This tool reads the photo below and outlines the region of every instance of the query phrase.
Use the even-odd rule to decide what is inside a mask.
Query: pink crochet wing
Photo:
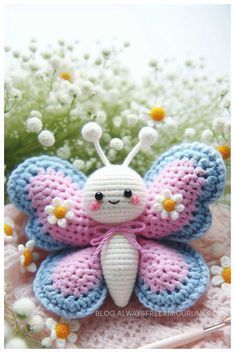
[[[67,162],[55,157],[45,156],[41,156],[28,159],[17,167],[9,178],[8,185],[8,189],[9,195],[13,203],[24,212],[29,215],[29,220],[25,230],[28,238],[35,240],[37,246],[49,250],[55,250],[63,248],[69,245],[78,246],[84,246],[89,244],[93,234],[93,228],[96,223],[89,218],[84,210],[82,202],[82,190],[86,177],[80,172],[78,172]],[[72,204],[70,210],[73,216],[66,219],[66,226],[62,227],[57,221],[54,225],[49,221],[48,206],[53,206],[55,199],[59,199],[63,203],[68,201]]]
[[[48,256],[41,265],[37,272],[33,287],[35,295],[44,307],[48,310],[63,317],[72,319],[79,318],[89,315],[101,306],[107,294],[107,290],[102,273],[99,257],[94,258],[94,254],[95,248],[87,248],[82,250],[70,251],[63,251],[56,255]]]
[[[185,144],[174,147],[160,157],[153,166],[146,174],[144,179],[147,185],[148,191],[148,204],[144,212],[140,217],[139,220],[145,223],[146,227],[142,235],[147,238],[159,239],[166,237],[173,240],[186,241],[196,238],[204,234],[211,224],[211,214],[208,205],[220,197],[224,188],[226,177],[226,169],[220,154],[211,147],[200,143],[194,143],[192,144]]]
[[[137,279],[135,288],[135,292],[141,303],[152,310],[158,312],[176,312],[184,310],[192,306],[206,290],[209,280],[209,271],[201,255],[186,244],[174,242],[160,242],[144,239],[140,239],[140,244],[143,250],[140,255],[139,267]]]

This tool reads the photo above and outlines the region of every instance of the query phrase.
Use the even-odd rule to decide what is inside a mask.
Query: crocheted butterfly
[[[30,217],[25,231],[29,239],[33,239],[37,246],[52,252],[41,265],[36,275],[33,288],[36,296],[46,309],[66,318],[79,318],[89,315],[102,305],[107,295],[108,290],[116,305],[122,307],[127,306],[133,290],[142,304],[156,312],[175,312],[183,310],[193,305],[206,289],[209,279],[208,269],[201,255],[185,243],[204,234],[211,224],[211,216],[208,205],[217,199],[223,191],[226,171],[222,158],[213,148],[200,143],[184,144],[173,147],[156,161],[143,179],[132,169],[127,166],[139,150],[153,144],[157,138],[157,131],[147,126],[139,132],[139,142],[129,154],[122,165],[111,165],[102,150],[99,143],[102,133],[101,128],[95,123],[87,123],[82,130],[83,137],[94,144],[99,155],[105,166],[88,177],[76,170],[67,162],[55,157],[45,156],[31,158],[19,165],[9,178],[8,191],[12,202]]]

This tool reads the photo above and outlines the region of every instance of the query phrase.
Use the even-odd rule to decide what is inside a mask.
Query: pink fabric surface
[[[186,159],[178,160],[166,165],[164,169],[155,177],[152,183],[148,185],[148,204],[143,214],[138,218],[145,223],[146,227],[143,233],[145,237],[158,239],[173,233],[181,229],[184,225],[188,224],[189,220],[194,218],[192,214],[195,210],[196,206],[196,201],[198,197],[202,192],[202,187],[206,180],[203,178],[204,170],[198,167],[196,169],[193,165],[193,162]],[[161,219],[161,213],[157,212],[153,213],[152,208],[155,201],[155,196],[159,194],[161,195],[164,189],[169,189],[173,195],[180,193],[183,197],[182,203],[185,207],[184,211],[180,213],[180,216],[177,221],[173,221],[169,218],[165,219]]]
[[[184,312],[175,316],[162,315],[158,315],[144,308],[133,295],[129,305],[124,308],[117,308],[109,297],[103,306],[95,314],[81,320],[81,327],[78,333],[78,340],[76,345],[81,348],[134,348],[178,334],[186,332],[189,328],[206,327],[214,324],[224,319],[230,315],[230,293],[221,289],[220,287],[214,287],[210,285],[208,290],[196,305]],[[230,256],[230,213],[227,208],[220,206],[212,206],[213,222],[212,226],[205,236],[193,242],[193,246],[202,253],[209,266],[213,264],[219,264],[219,259],[224,255]],[[35,301],[37,313],[45,317],[56,317],[42,308],[35,299],[32,292],[32,285],[33,275],[29,273],[23,275],[19,271],[19,256],[16,245],[10,244],[5,245],[5,272],[6,290],[5,299],[9,308],[15,300],[21,297],[30,297]],[[230,328],[228,327],[223,330],[219,331],[208,336],[204,339],[186,346],[182,346],[182,348],[230,348]],[[25,241],[23,228],[24,228],[26,218],[10,204],[6,208],[6,216],[10,217],[16,222],[16,230],[20,237],[20,243]],[[40,339],[47,336],[48,332],[43,332],[34,336]],[[45,252],[41,252],[41,258],[45,256]]]

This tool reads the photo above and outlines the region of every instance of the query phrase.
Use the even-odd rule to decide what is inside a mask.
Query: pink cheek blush
[[[131,202],[133,205],[138,205],[140,202],[140,197],[136,195],[134,195],[133,197],[132,195]]]
[[[98,211],[100,208],[100,203],[97,201],[91,201],[89,205],[89,209],[92,211]]]

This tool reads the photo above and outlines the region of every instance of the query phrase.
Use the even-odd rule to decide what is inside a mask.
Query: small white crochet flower
[[[37,267],[34,261],[36,261],[39,259],[39,255],[37,252],[33,252],[34,247],[35,243],[33,240],[29,240],[25,245],[22,244],[18,245],[18,249],[20,253],[20,262],[21,272],[23,273],[28,272],[32,272],[32,273],[36,272],[37,268]]]
[[[44,322],[43,318],[39,315],[35,315],[33,316],[32,316],[28,322],[28,326],[30,331],[34,333],[40,332],[44,327]]]
[[[73,220],[74,218],[74,214],[72,210],[71,209],[73,205],[72,201],[70,200],[66,200],[64,201],[58,197],[57,197],[52,200],[52,204],[45,207],[45,212],[50,215],[47,217],[47,221],[51,224],[57,224],[60,228],[65,228],[67,224],[67,219],[69,220]]]
[[[33,301],[30,298],[24,297],[14,302],[13,307],[13,311],[19,319],[23,320],[30,319],[31,316],[34,309],[35,309],[35,305]]]
[[[53,319],[49,317],[46,321],[46,325],[47,327],[51,332],[50,337],[45,337],[41,342],[42,346],[47,347],[52,347],[54,341],[56,347],[61,349],[65,348],[67,342],[71,343],[75,343],[77,340],[77,335],[75,332],[79,331],[80,326],[80,322],[77,320],[66,320],[62,318],[61,318],[59,322],[57,322]]]
[[[164,219],[168,218],[170,216],[172,220],[176,221],[179,217],[179,213],[183,211],[185,207],[182,203],[183,198],[182,194],[178,194],[172,195],[171,191],[167,189],[168,190],[163,190],[162,194],[159,194],[155,196],[155,202],[152,207],[153,211],[157,212],[161,212],[161,218]]]
[[[7,242],[13,242],[17,240],[17,235],[15,231],[15,226],[14,221],[10,218],[5,218],[4,221],[4,241]]]
[[[221,266],[215,265],[212,266],[210,270],[212,271],[210,272],[214,275],[211,280],[211,281],[214,286],[220,286],[221,284],[221,288],[225,289],[229,289],[231,285],[231,262],[229,257],[225,256],[223,256],[220,260],[220,262]]]

